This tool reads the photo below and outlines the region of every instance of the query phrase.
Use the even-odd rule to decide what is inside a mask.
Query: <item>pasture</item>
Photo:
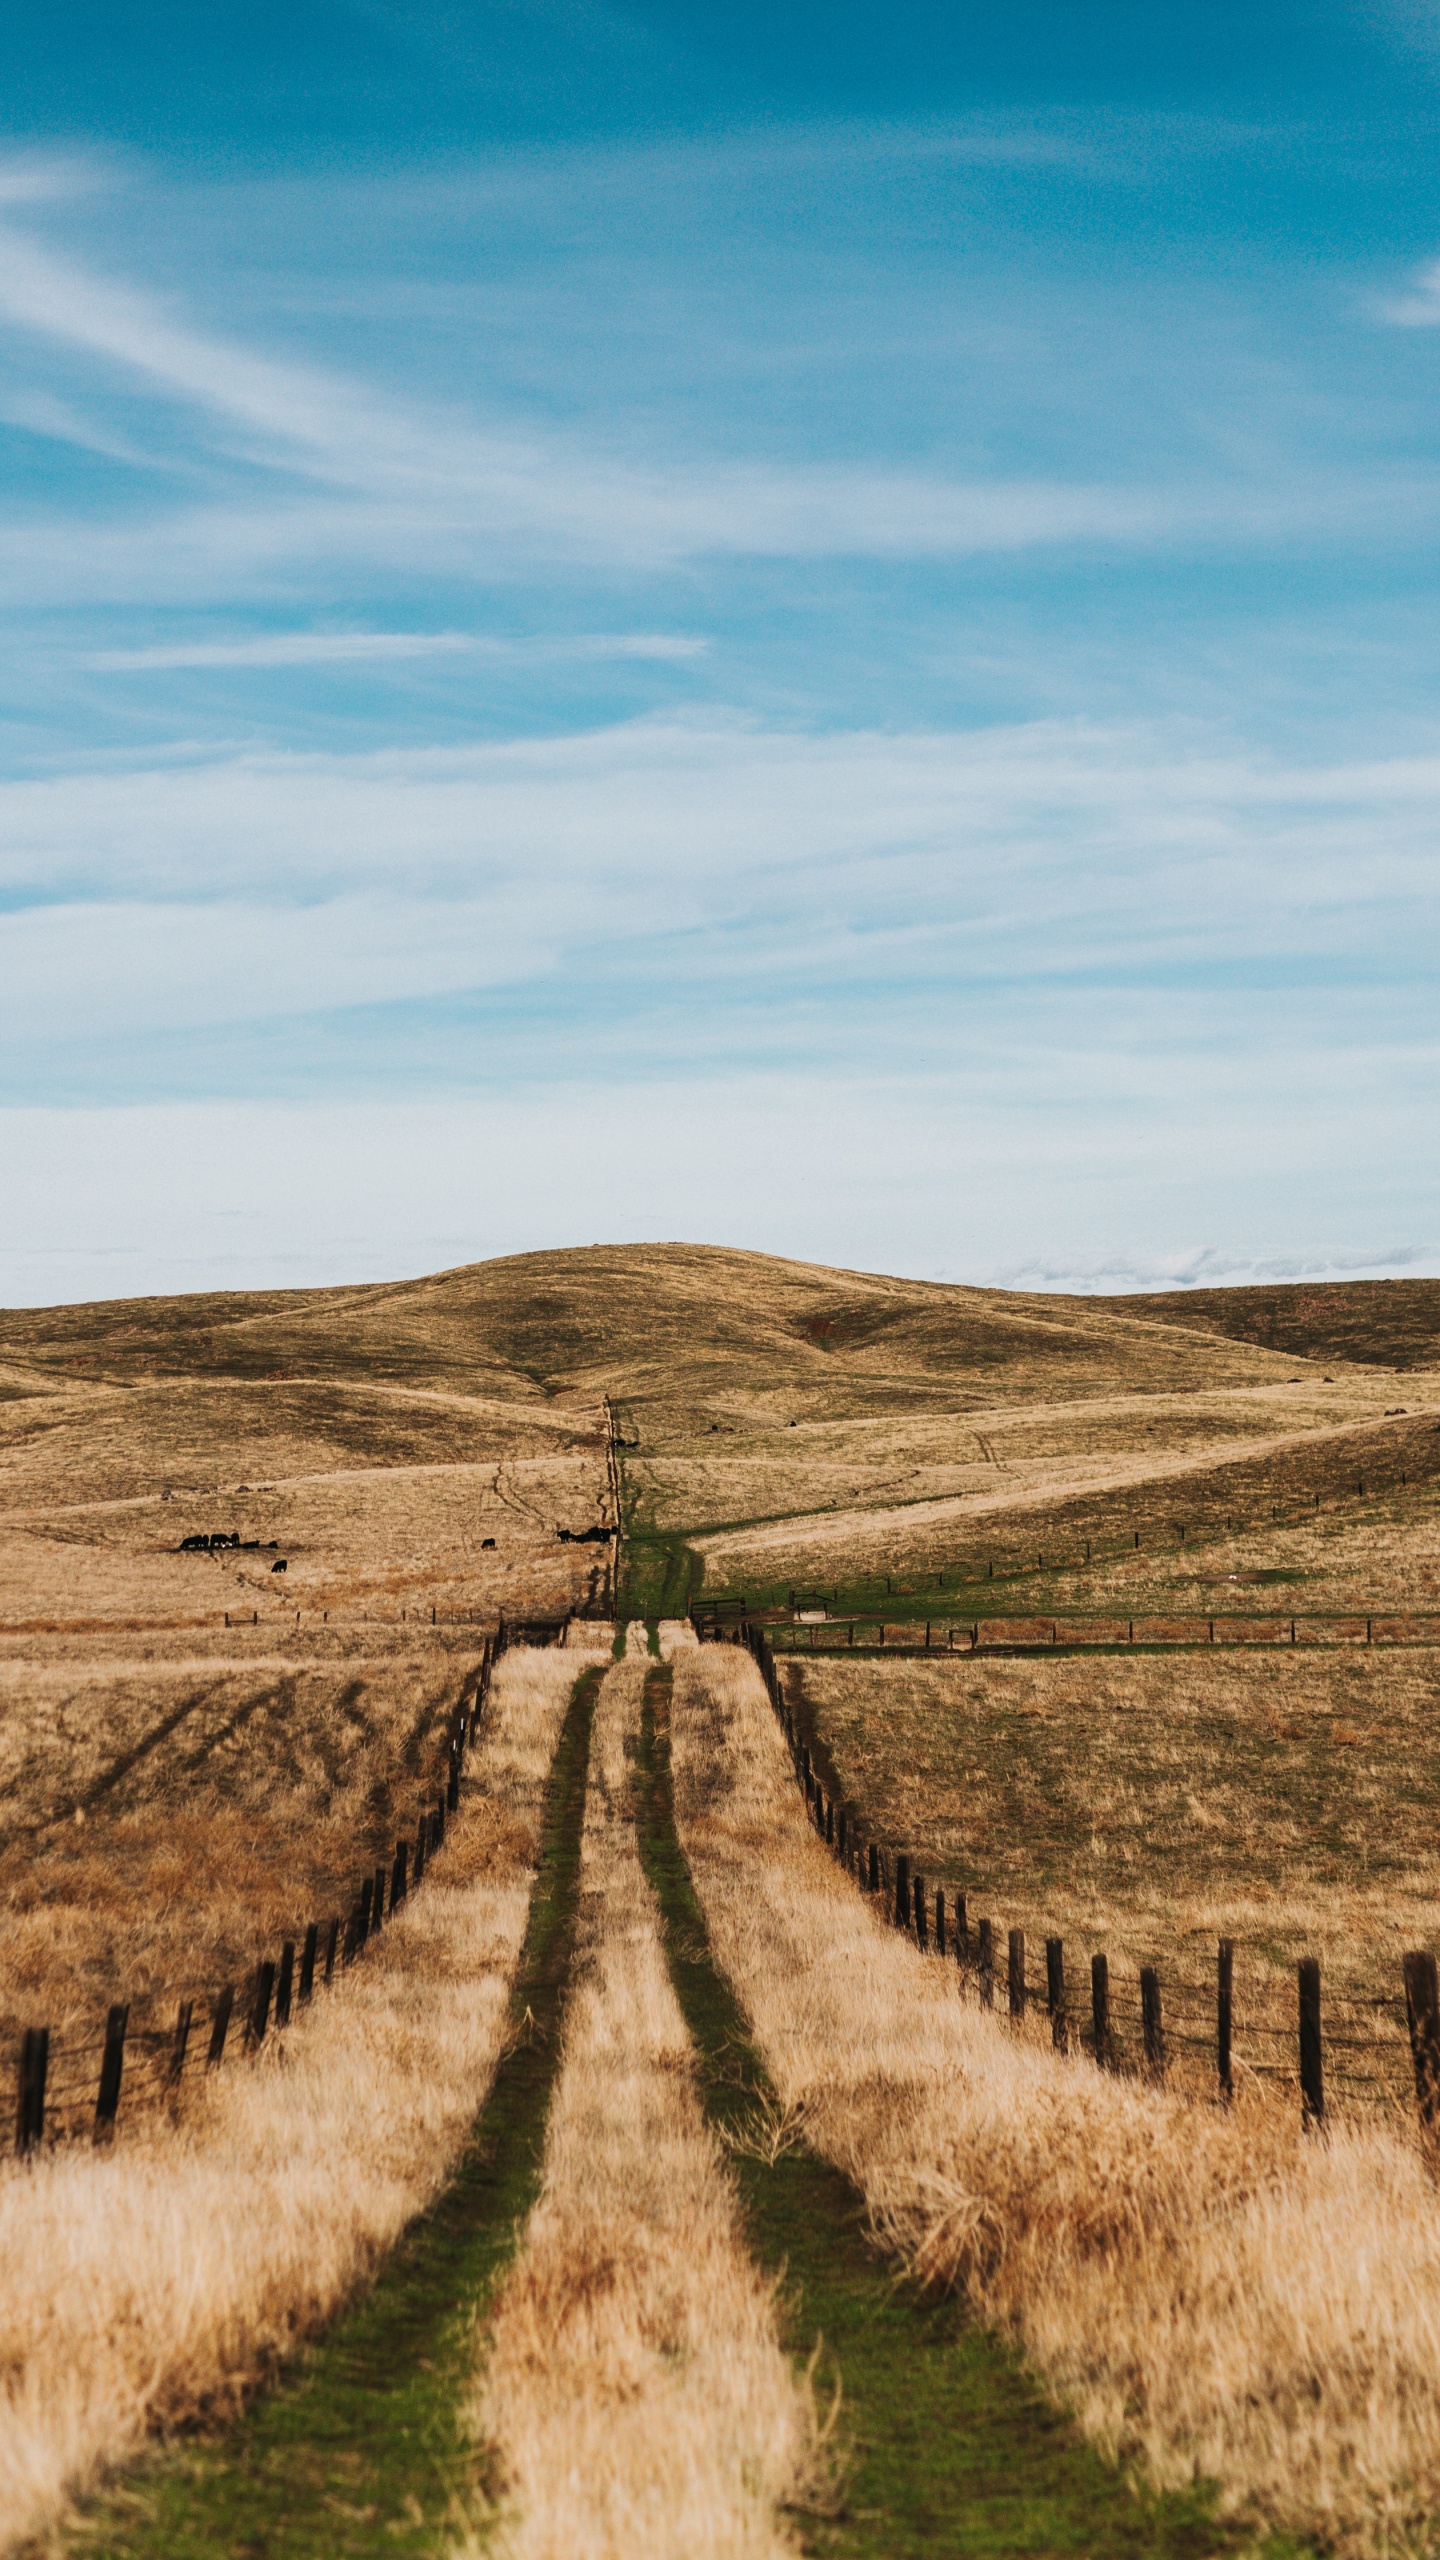
[[[385,1905],[384,1931],[346,1935],[332,1986],[210,2074],[198,2055],[166,2109],[57,2119],[0,2177],[15,2267],[0,2434],[12,2550],[40,2531],[85,2551],[187,2560],[248,2548],[445,2554],[918,2553],[1373,2553],[1440,2548],[1440,2226],[1416,2110],[1398,1958],[1435,1942],[1438,1682],[1423,1619],[1440,1588],[1440,1284],[1096,1302],[931,1286],[695,1246],[535,1254],[393,1286],[36,1311],[0,1318],[0,2052],[45,2019],[61,2047],[125,2003],[133,2034],[168,2034],[178,2001],[251,1981],[308,1920]],[[1056,2052],[1045,2007],[984,2015],[970,1971],[897,1929],[808,1829],[775,1716],[744,1650],[695,1641],[688,1607],[766,1636],[831,1807],[996,1933],[1065,1942],[1077,2032]],[[393,1909],[386,1862],[455,1778],[455,1721],[504,1622],[511,1634],[434,1867]],[[1294,2085],[1294,1966],[1322,1961],[1330,2130],[1303,2134]],[[1215,1940],[1236,1943],[1235,2102],[1222,2106],[1212,2063]],[[1116,2031],[1099,2072],[1082,2030],[1088,1959],[1108,1956]],[[1164,2086],[1138,2049],[1139,1966],[1159,1967],[1167,2040]],[[1215,1645],[1113,1642],[1144,1619],[1220,1626]],[[1225,1627],[1269,1614],[1296,1642],[1227,1646]],[[1353,1640],[1371,1611],[1409,1629],[1404,1647]],[[415,2430],[444,2451],[441,2489],[414,2470]],[[1325,1610],[1349,1613],[1343,1643],[1309,1640]]]

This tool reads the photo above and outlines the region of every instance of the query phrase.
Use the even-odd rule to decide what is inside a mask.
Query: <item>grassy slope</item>
[[[1142,1302],[1150,1319],[1324,1361],[1348,1361],[1403,1371],[1440,1366],[1440,1281],[1431,1278],[1318,1284],[1270,1284],[1149,1294]],[[1122,1312],[1135,1306],[1133,1298],[1094,1299],[1094,1305]]]
[[[1440,1282],[1100,1301],[923,1284],[706,1247],[662,1245],[529,1254],[381,1287],[149,1301],[13,1313],[0,1320],[0,1470],[26,1450],[25,1478],[76,1429],[88,1443],[75,1462],[93,1466],[100,1421],[119,1412],[175,1466],[214,1448],[284,1441],[297,1466],[456,1462],[520,1436],[529,1456],[608,1392],[616,1402],[625,1449],[629,1522],[646,1604],[678,1606],[699,1573],[683,1552],[704,1549],[708,1588],[771,1587],[881,1562],[901,1571],[943,1563],[959,1537],[1018,1552],[1045,1526],[1100,1537],[1106,1524],[1194,1509],[1221,1462],[1233,1471],[1224,1499],[1347,1482],[1396,1444],[1394,1371],[1440,1358]],[[1424,1373],[1407,1379],[1404,1401],[1424,1403],[1433,1386]]]

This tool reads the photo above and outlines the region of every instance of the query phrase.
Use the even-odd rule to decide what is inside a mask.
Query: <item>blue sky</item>
[[[0,989],[0,1298],[388,1276],[529,1245],[683,1235],[926,1275],[1077,1287],[1440,1267],[1434,1179],[1440,515],[1440,7],[882,9],[342,5],[189,9],[132,0],[0,25],[0,452]]]

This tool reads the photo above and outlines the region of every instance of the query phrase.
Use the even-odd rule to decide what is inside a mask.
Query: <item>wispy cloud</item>
[[[0,949],[6,953],[12,1017],[48,1045],[120,1015],[138,1035],[219,1013],[255,1020],[531,979],[543,1011],[548,986],[618,987],[648,969],[660,1001],[705,984],[702,1037],[742,1057],[755,1032],[740,991],[802,1006],[823,991],[843,1042],[879,987],[878,1036],[933,1043],[932,997],[942,986],[985,1008],[991,1036],[1028,1017],[1042,986],[1071,1008],[1068,1036],[1105,1046],[1119,985],[1149,1041],[1255,1053],[1288,1037],[1294,1004],[1319,1003],[1341,1039],[1341,993],[1403,983],[1432,926],[1440,757],[1297,768],[1185,731],[1042,722],[980,731],[808,735],[710,715],[457,748],[347,755],[189,755],[161,768],[110,760],[86,773],[0,785]],[[1276,992],[1258,1009],[1244,996],[1257,971]],[[664,1036],[682,1049],[692,1030],[672,1019]]]
[[[557,559],[651,567],[702,557],[940,559],[1105,544],[1145,547],[1312,520],[1334,504],[1334,488],[1290,483],[1287,493],[1047,472],[981,474],[818,457],[807,463],[706,451],[696,434],[663,460],[533,419],[493,425],[457,406],[407,402],[321,365],[268,355],[192,324],[169,300],[59,254],[12,223],[0,230],[0,317],[12,330],[124,375],[207,418],[216,454],[272,477],[264,505],[223,496],[138,524],[10,529],[3,544],[10,570],[27,584],[42,570],[60,589],[88,574],[105,594],[128,582],[224,573],[250,556],[299,563],[349,551],[437,570],[461,547],[506,545]],[[292,493],[296,477],[310,486],[302,503]]]
[[[1440,325],[1440,259],[1430,261],[1415,271],[1404,291],[1381,298],[1376,306],[1380,317],[1397,326],[1412,328]]]
[[[507,638],[461,632],[373,632],[277,632],[244,640],[174,643],[141,648],[92,652],[83,662],[95,670],[122,672],[236,667],[257,669],[330,663],[347,664],[466,654],[492,659],[520,658],[621,659],[682,662],[703,655],[708,644],[702,637],[659,633],[574,635]]]

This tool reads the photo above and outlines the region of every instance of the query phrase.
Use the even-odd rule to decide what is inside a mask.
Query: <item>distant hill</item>
[[[1420,1278],[1334,1283],[1265,1284],[1094,1299],[1090,1303],[1122,1313],[1128,1311],[1184,1329],[1206,1332],[1299,1357],[1405,1369],[1440,1366],[1440,1279]]]
[[[170,1377],[390,1383],[519,1398],[610,1393],[677,1411],[727,1395],[787,1396],[798,1412],[952,1402],[958,1392],[986,1399],[1178,1389],[1216,1376],[1215,1327],[1195,1308],[1187,1327],[1166,1300],[1047,1297],[890,1278],[718,1247],[661,1244],[564,1250],[506,1257],[399,1284],[116,1301],[0,1314],[0,1364],[117,1384]],[[1276,1361],[1241,1333],[1219,1368],[1237,1380],[1272,1378]]]
[[[389,1553],[380,1515],[402,1473],[425,1492],[428,1570],[473,1589],[505,1572],[523,1513],[531,1544],[594,1524],[606,1397],[616,1425],[629,1549],[642,1587],[671,1614],[699,1587],[779,1587],[796,1576],[929,1571],[971,1551],[1005,1560],[1138,1538],[1146,1552],[1177,1528],[1378,1497],[1434,1480],[1440,1380],[1396,1392],[1393,1370],[1440,1366],[1440,1281],[1306,1285],[1103,1298],[1028,1294],[903,1279],[681,1242],[512,1255],[394,1284],[121,1301],[0,1314],[0,1505],[23,1542],[37,1516],[70,1506],[137,1505],[123,1535],[153,1548],[167,1488],[226,1488],[225,1518],[196,1510],[189,1528],[228,1527],[242,1488],[314,1485],[364,1476],[376,1560]],[[504,1542],[473,1555],[472,1516],[485,1485],[507,1515]],[[271,1494],[245,1534],[278,1535]],[[358,1546],[326,1525],[336,1555],[354,1562]]]

